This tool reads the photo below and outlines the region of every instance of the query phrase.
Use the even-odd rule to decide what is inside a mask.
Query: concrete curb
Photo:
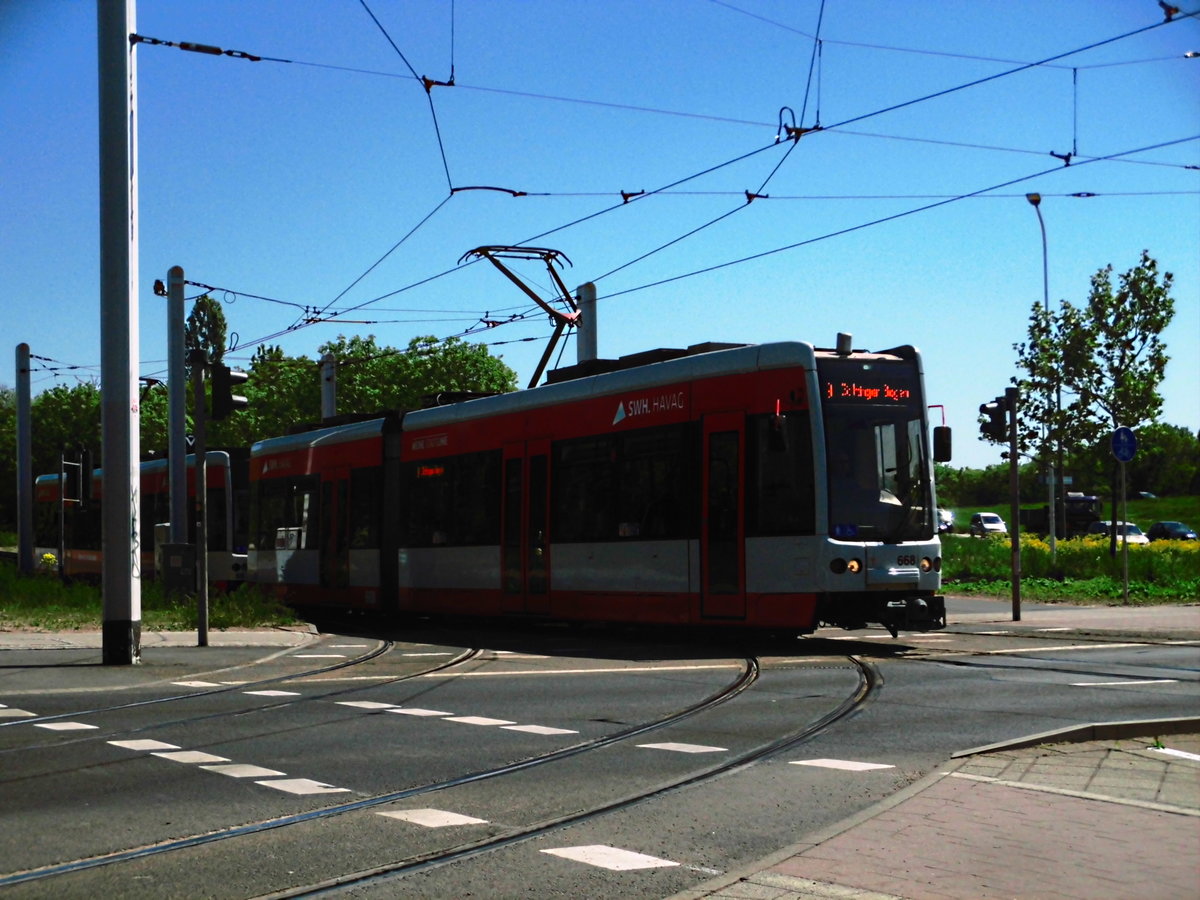
[[[1062,728],[984,746],[957,751],[950,756],[951,760],[987,753],[1054,743],[1075,743],[1102,740],[1115,740],[1146,736],[1200,732],[1200,718],[1189,717],[1140,720],[1108,723],[1094,723]]]

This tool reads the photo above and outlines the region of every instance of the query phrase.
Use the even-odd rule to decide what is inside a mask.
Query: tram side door
[[[321,483],[319,545],[320,585],[331,589],[349,585],[349,505],[348,500],[349,468],[341,468],[325,471]]]
[[[510,443],[505,446],[503,464],[503,493],[501,545],[502,611],[509,613],[547,613],[549,609],[550,550],[548,536],[549,474],[549,440]]]
[[[740,412],[705,416],[703,426],[703,473],[701,551],[701,576],[702,582],[701,615],[705,618],[743,619],[746,613],[744,578],[744,492],[745,440],[744,417]]]

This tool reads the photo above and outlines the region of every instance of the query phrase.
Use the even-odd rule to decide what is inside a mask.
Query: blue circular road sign
[[[1135,434],[1131,428],[1123,426],[1113,430],[1111,441],[1112,454],[1119,461],[1125,463],[1130,461],[1134,458],[1137,448],[1137,442]]]

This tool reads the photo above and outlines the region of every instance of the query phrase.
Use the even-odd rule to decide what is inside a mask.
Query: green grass
[[[103,618],[101,592],[98,586],[81,581],[65,584],[51,574],[40,574],[28,577],[19,575],[13,563],[0,563],[0,629],[29,628],[50,631],[100,628]],[[209,601],[209,627],[214,630],[292,625],[298,621],[292,612],[253,586],[243,585],[228,593],[213,591]],[[143,582],[141,594],[141,622],[143,630],[191,630],[198,626],[198,610],[194,599],[166,596],[158,582]]]

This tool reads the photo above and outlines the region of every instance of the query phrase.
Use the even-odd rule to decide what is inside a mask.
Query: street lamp
[[[1053,447],[1050,447],[1050,456],[1048,468],[1048,487],[1049,499],[1048,522],[1050,538],[1050,548],[1052,565],[1056,560],[1056,506],[1055,467]],[[1043,262],[1043,289],[1044,311],[1049,322],[1048,270],[1048,259],[1046,230],[1040,208],[1041,196],[1037,193],[1026,193],[1026,199],[1034,208],[1038,218],[1042,238]],[[1057,420],[1061,409],[1061,382],[1056,378],[1058,392],[1055,409],[1054,428],[1058,426]],[[1053,435],[1053,428],[1049,431]]]

